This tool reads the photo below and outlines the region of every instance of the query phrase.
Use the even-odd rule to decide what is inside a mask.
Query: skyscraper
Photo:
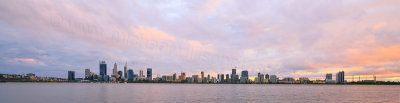
[[[105,61],[101,61],[99,62],[100,66],[100,73],[98,73],[102,76],[107,75],[107,65]]]
[[[172,77],[173,82],[174,81],[178,78],[175,77],[177,77],[175,72]]]
[[[90,76],[91,78],[91,73],[89,68],[85,69],[85,80],[89,80]]]
[[[265,74],[265,81],[268,82],[269,82],[270,78],[269,74]]]
[[[210,81],[211,80],[210,75],[211,74],[208,74],[207,79],[207,81]]]
[[[230,82],[229,74],[226,74],[226,79],[225,77],[226,81],[225,79],[226,83],[228,83]]]
[[[201,83],[204,83],[205,82],[204,77],[204,73],[205,72],[201,71]]]
[[[248,71],[247,70],[243,70],[241,76],[241,77],[245,77],[248,78]]]
[[[71,81],[75,80],[75,71],[68,71],[68,80]]]
[[[147,68],[147,78],[148,80],[152,80],[152,68]]]
[[[328,73],[327,72],[325,81],[333,80],[332,79],[332,73]]]
[[[186,80],[185,72],[181,72],[181,74],[179,78],[181,80]]]
[[[128,80],[133,80],[134,74],[133,70],[131,69],[129,69],[127,75],[128,73]]]
[[[243,70],[241,74],[240,81],[240,83],[248,83],[248,71],[247,70]]]
[[[113,70],[113,75],[117,75],[117,64],[115,62]]]
[[[236,75],[236,66],[235,69],[232,69],[232,74],[235,75]]]
[[[270,79],[269,77],[271,83],[277,83],[279,78],[275,75],[270,75]]]
[[[264,74],[258,73],[258,82],[262,84],[263,82],[264,84]]]
[[[124,78],[127,78],[127,62],[124,67]]]
[[[193,82],[195,83],[199,83],[201,81],[197,80],[200,78],[199,77],[198,75],[192,75]]]
[[[336,75],[336,83],[345,83],[344,76],[344,71],[339,71]]]
[[[224,74],[220,74],[220,82],[223,83],[224,83],[224,79],[225,81],[224,77],[225,75]]]
[[[139,77],[142,78],[144,77],[143,72],[143,70],[140,70],[139,73]]]
[[[236,77],[238,76],[235,74],[231,74],[231,80],[230,78],[231,82],[232,83],[236,83],[237,79]]]

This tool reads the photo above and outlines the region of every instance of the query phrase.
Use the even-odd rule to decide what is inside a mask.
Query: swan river
[[[0,102],[3,103],[222,103],[247,103],[245,102],[254,103],[313,103],[338,103],[345,102],[352,103],[356,102],[363,103],[375,102],[380,103],[400,103],[400,85],[314,85],[292,84],[184,84],[154,83],[130,83],[126,84],[100,83],[0,83]]]

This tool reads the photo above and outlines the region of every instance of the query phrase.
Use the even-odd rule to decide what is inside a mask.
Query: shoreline
[[[248,83],[249,84],[243,83],[242,84],[240,83],[235,84],[229,83],[171,83],[167,82],[163,83],[159,83],[143,82],[134,82],[120,83],[102,82],[0,82],[0,84],[3,83],[60,83],[58,84],[67,83],[71,83],[88,84],[197,84],[210,85],[208,84],[215,85],[222,84],[239,85],[400,85],[400,83],[392,84],[354,84],[350,83],[344,84],[307,84],[291,83],[293,84],[287,83],[268,83],[264,84]]]

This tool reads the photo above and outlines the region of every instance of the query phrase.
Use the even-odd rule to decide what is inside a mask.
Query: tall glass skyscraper
[[[241,77],[245,77],[248,78],[248,71],[247,70],[243,70],[241,76]]]
[[[225,81],[224,76],[226,75],[223,74],[218,75],[220,76],[220,83],[224,83],[224,79]]]
[[[205,72],[201,71],[201,82],[204,83],[205,82],[204,77],[204,73]]]
[[[152,80],[152,68],[147,68],[147,78],[148,80]]]
[[[70,81],[75,80],[75,71],[68,71],[68,80]]]
[[[229,74],[226,74],[226,78],[224,79],[226,79],[226,83],[229,83],[230,81]]]
[[[174,81],[178,79],[177,78],[176,73],[173,74],[173,79]]]
[[[124,67],[124,78],[127,78],[127,62],[126,65]]]
[[[248,75],[248,71],[247,70],[243,70],[241,74],[240,81],[240,83],[248,83],[249,81]]]
[[[101,61],[99,62],[100,66],[100,71],[99,69],[100,73],[98,73],[102,76],[107,75],[107,66],[105,61]]]
[[[134,73],[132,69],[129,69],[128,72],[128,80],[133,80],[134,76]]]

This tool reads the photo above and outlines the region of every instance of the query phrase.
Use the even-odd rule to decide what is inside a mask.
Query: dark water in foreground
[[[343,102],[360,102],[364,103],[369,102],[381,102],[400,103],[400,85],[292,85],[280,84],[274,85],[270,84],[266,85],[256,84],[118,84],[82,83],[0,83],[0,102],[3,103],[146,103],[153,102],[157,103],[164,102],[169,102],[173,103],[178,102],[217,102],[236,102],[240,103],[247,102],[270,102],[285,102],[283,103],[291,102],[310,103],[319,102],[324,103],[328,102],[332,103]]]

